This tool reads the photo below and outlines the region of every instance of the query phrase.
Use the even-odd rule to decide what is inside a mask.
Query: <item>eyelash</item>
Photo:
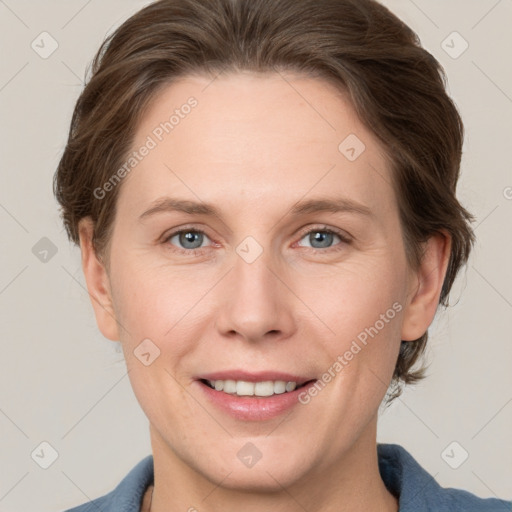
[[[339,237],[341,241],[340,246],[351,244],[352,240],[342,232],[327,226],[317,226],[301,233],[300,236],[299,241],[311,233],[321,232],[335,235]],[[189,227],[190,228],[185,227],[173,232],[166,236],[165,236],[161,243],[170,247],[169,240],[175,236],[184,233],[198,233],[204,235],[209,238],[205,231],[197,228]],[[172,251],[191,256],[199,255],[208,247],[204,247],[193,249],[183,249],[172,245]],[[326,249],[317,249],[310,247],[302,247],[307,249],[314,254],[321,253],[335,252],[343,249],[343,247],[334,246]]]

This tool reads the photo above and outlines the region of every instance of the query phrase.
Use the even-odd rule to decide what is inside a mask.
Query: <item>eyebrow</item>
[[[293,216],[297,216],[314,213],[327,212],[335,213],[342,212],[351,213],[374,218],[374,214],[370,208],[362,204],[348,198],[317,198],[296,203],[291,209],[289,213]],[[141,221],[149,217],[159,213],[176,211],[191,214],[222,217],[220,211],[214,206],[208,203],[184,200],[168,197],[164,197],[158,199],[151,204],[150,208],[140,215],[139,220]]]

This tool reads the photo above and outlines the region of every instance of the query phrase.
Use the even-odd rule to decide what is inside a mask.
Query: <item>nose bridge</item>
[[[276,278],[270,269],[273,265],[271,256],[268,251],[264,251],[254,261],[246,260],[242,255],[238,254],[234,261],[233,278],[235,281],[235,287],[240,293],[239,298],[245,301],[252,298],[255,302],[262,301],[268,305],[276,296]]]
[[[293,318],[291,309],[292,305],[285,286],[276,275],[275,261],[270,252],[257,243],[251,236],[237,246],[236,252],[233,256],[233,267],[228,279],[226,297],[217,320],[218,327],[225,334],[236,332],[241,336],[249,340],[260,340],[271,332],[275,335],[289,336],[293,330]]]

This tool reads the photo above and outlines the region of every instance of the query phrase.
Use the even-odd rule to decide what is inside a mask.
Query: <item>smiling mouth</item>
[[[274,381],[266,381],[252,382],[240,380],[220,380],[198,379],[205,385],[214,390],[235,396],[251,397],[258,398],[263,398],[281,394],[285,394],[299,389],[315,381],[316,379],[309,380],[299,385],[295,382],[278,380]]]

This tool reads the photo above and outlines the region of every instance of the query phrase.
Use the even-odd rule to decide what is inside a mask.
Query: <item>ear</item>
[[[427,330],[434,318],[438,306],[439,300],[451,253],[451,237],[448,232],[444,231],[432,236],[425,244],[425,250],[420,267],[416,272],[412,272],[409,289],[410,302],[406,306],[403,318],[401,337],[402,341],[414,341],[421,337]]]
[[[97,256],[92,243],[92,239],[94,224],[90,216],[80,220],[78,229],[79,229],[80,244],[82,260],[82,266],[89,294],[95,314],[97,324],[102,334],[108,339],[115,341],[119,341],[119,334],[118,327],[114,311],[109,277],[104,265]]]

